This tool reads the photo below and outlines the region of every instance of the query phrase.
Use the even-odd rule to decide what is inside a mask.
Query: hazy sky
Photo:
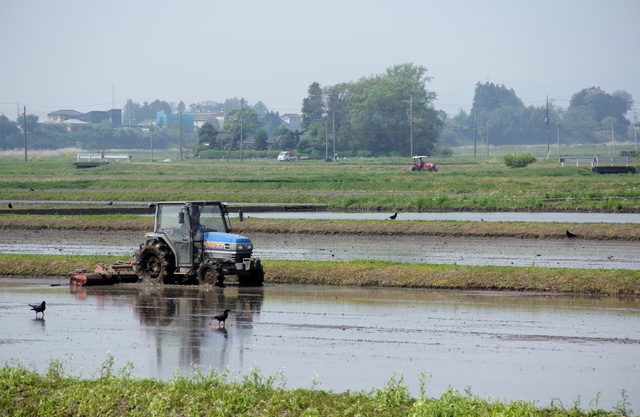
[[[586,87],[599,86],[609,93],[625,89],[640,104],[640,0],[437,0],[266,0],[260,1],[224,0],[125,0],[94,1],[42,0],[0,0],[0,111],[14,121],[19,108],[45,119],[47,113],[58,109],[103,110],[122,107],[128,98],[138,102],[159,100],[191,103],[209,100],[222,101],[230,97],[244,97],[251,105],[261,100],[272,112],[299,113],[309,85],[317,80],[323,87],[382,73],[390,66],[409,62],[426,67],[433,79],[428,88],[438,93],[436,107],[454,115],[459,108],[470,110],[476,83],[490,81],[513,89],[526,104],[542,105],[547,95],[566,108],[572,95]]]

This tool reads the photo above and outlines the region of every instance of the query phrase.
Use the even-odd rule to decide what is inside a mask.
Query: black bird
[[[219,327],[221,322],[224,327],[225,323],[225,322],[228,316],[228,313],[232,310],[226,309],[225,309],[223,314],[218,315],[214,316],[214,319],[218,320],[218,325]]]
[[[32,310],[36,312],[36,318],[38,314],[38,313],[42,313],[42,314],[44,318],[44,312],[46,308],[46,304],[45,301],[41,301],[43,302],[39,305],[35,304],[29,304]]]
[[[32,191],[36,191],[32,188],[30,188],[29,191],[34,192]]]
[[[12,203],[8,203],[8,208],[11,209],[13,208]]]
[[[568,230],[566,230],[566,235],[569,239],[573,239],[573,238],[577,237],[577,235],[572,233]]]
[[[113,204],[112,200],[111,202],[107,203],[107,205],[113,205]]]
[[[389,219],[394,220],[397,218],[398,213],[396,211],[396,213],[390,216],[389,215]]]

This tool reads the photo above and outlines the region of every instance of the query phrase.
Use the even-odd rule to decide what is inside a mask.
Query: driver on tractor
[[[422,158],[423,157],[420,157],[418,163],[420,170],[423,170],[424,168],[425,163]]]

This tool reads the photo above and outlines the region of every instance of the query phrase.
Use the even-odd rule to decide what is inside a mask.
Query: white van
[[[289,152],[287,151],[283,151],[277,156],[278,161],[289,161],[290,159]]]

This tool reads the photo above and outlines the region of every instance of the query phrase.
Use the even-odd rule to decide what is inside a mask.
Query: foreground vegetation
[[[414,264],[380,261],[358,260],[346,262],[263,260],[266,283],[366,286],[471,290],[502,290],[558,292],[600,295],[640,296],[640,271],[630,270],[607,270],[560,268],[483,266],[462,266],[455,264],[436,265],[432,264]],[[77,269],[93,270],[98,260],[109,262],[129,259],[125,257],[72,255],[30,255],[0,254],[0,276],[69,276]],[[232,282],[234,277],[229,276],[227,282]]]
[[[411,165],[409,158],[352,158],[335,164],[309,160],[285,163],[264,159],[248,159],[244,161],[194,160],[166,163],[154,162],[113,163],[90,169],[73,169],[74,155],[55,158],[36,159],[26,163],[18,158],[0,158],[0,190],[3,199],[20,206],[20,201],[63,202],[81,201],[103,203],[111,201],[116,203],[206,199],[228,201],[231,205],[248,204],[316,204],[339,210],[422,211],[557,211],[640,212],[640,188],[635,175],[627,174],[600,175],[592,173],[587,167],[561,166],[557,159],[545,159],[536,154],[538,161],[525,168],[507,169],[496,152],[489,159],[468,157],[434,160],[440,169],[437,173],[401,171]],[[540,154],[540,149],[532,149],[532,153]],[[139,156],[135,162],[149,156]]]
[[[150,378],[141,379],[133,376],[133,365],[129,364],[119,371],[113,369],[114,357],[110,355],[99,370],[88,379],[66,375],[66,364],[59,360],[52,360],[44,375],[39,374],[35,369],[8,363],[0,369],[0,416],[96,416],[100,415],[135,416],[353,416],[524,416],[621,416],[631,415],[625,392],[611,413],[598,408],[597,399],[588,411],[582,410],[578,401],[570,409],[554,402],[545,407],[537,407],[536,402],[483,399],[466,390],[464,394],[449,388],[438,399],[426,396],[426,375],[421,376],[420,394],[418,400],[411,397],[401,375],[394,375],[385,387],[366,392],[337,393],[309,388],[286,389],[284,376],[280,374],[264,378],[256,368],[238,380],[232,380],[228,374],[213,371],[206,376],[196,368],[190,377],[176,375],[172,380],[165,382]]]

